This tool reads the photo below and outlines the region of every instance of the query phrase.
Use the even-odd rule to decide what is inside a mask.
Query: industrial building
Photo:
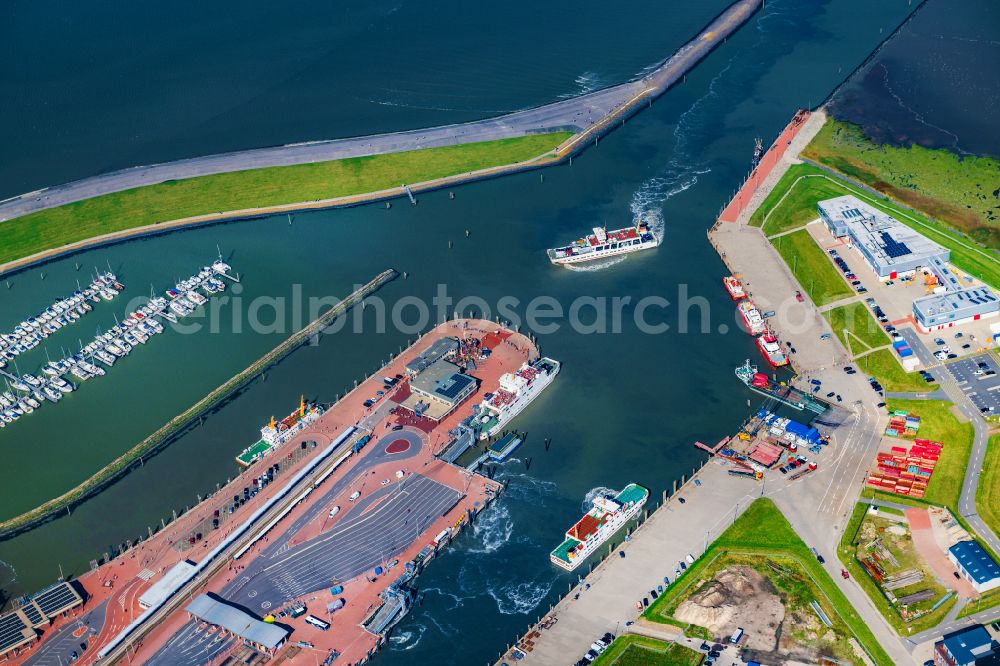
[[[850,246],[857,250],[879,279],[885,281],[921,276],[930,293],[913,301],[912,312],[918,328],[925,333],[1000,314],[1000,300],[986,286],[965,286],[948,266],[950,250],[934,242],[887,214],[874,208],[851,194],[818,202],[817,207],[821,218],[834,237],[847,239]]]
[[[401,405],[420,415],[439,421],[448,415],[475,391],[479,382],[474,376],[463,374],[460,367],[442,359],[434,362],[412,379],[409,386],[411,394]]]
[[[982,625],[978,625],[960,630],[944,636],[942,640],[936,642],[934,648],[934,666],[983,666],[1000,664],[1000,654],[997,643],[986,629]]]
[[[853,195],[847,195],[818,202],[820,217],[834,236],[840,238],[847,237],[851,245],[859,252],[879,278],[886,281],[913,274],[920,267],[928,266],[934,258],[946,263],[950,257],[950,250],[933,242],[886,214],[866,204]]]
[[[967,579],[980,594],[993,589],[1000,587],[1000,567],[977,541],[971,540],[959,541],[948,550],[948,557],[955,565],[962,576]]]

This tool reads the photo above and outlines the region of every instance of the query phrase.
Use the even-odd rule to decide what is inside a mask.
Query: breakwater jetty
[[[116,481],[197,425],[204,416],[221,406],[269,368],[279,362],[314,336],[319,335],[328,324],[399,275],[395,269],[387,269],[322,314],[316,319],[221,385],[143,440],[75,487],[27,512],[0,522],[0,539],[8,539],[27,531],[63,514]]]
[[[240,210],[213,212],[112,233],[48,250],[0,265],[0,274],[12,272],[74,252],[135,237],[171,231],[179,228],[295,211],[359,205],[566,162],[684,79],[684,75],[736,31],[762,6],[762,0],[737,0],[673,55],[638,79],[566,100],[479,121],[370,136],[300,143],[199,157],[160,164],[134,167],[16,196],[0,202],[0,222],[44,210],[108,194],[164,182],[239,171],[311,163],[489,141],[568,130],[575,134],[550,152],[527,161],[483,169],[366,194]]]

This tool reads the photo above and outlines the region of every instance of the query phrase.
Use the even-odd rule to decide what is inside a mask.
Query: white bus
[[[310,614],[306,616],[305,621],[310,624],[319,628],[325,631],[330,628],[330,624]]]
[[[738,644],[741,639],[743,635],[744,631],[742,627],[738,627],[732,636],[730,637],[729,642],[732,644]]]

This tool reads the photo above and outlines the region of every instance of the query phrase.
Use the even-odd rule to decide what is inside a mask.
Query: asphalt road
[[[83,653],[82,644],[89,644],[92,637],[100,633],[105,621],[107,607],[110,600],[106,599],[75,621],[65,625],[48,638],[38,650],[24,662],[24,666],[62,666],[71,662],[71,656],[74,651],[81,657]],[[87,626],[89,630],[83,635],[77,638],[72,634],[82,626]]]
[[[643,78],[570,99],[497,117],[466,123],[369,136],[309,142],[226,153],[131,168],[88,178],[13,197],[0,203],[0,221],[105,194],[171,180],[250,169],[298,164],[522,136],[529,134],[562,130],[584,133],[631,101],[637,109],[675,84],[706,55],[745,22],[761,4],[760,0],[737,0],[695,38]]]
[[[259,616],[275,610],[287,601],[330,586],[335,581],[346,581],[389,561],[411,543],[434,520],[449,510],[461,497],[459,492],[419,474],[412,474],[401,482],[380,488],[347,513],[335,528],[290,549],[284,539],[276,549],[272,543],[267,554],[257,556],[239,578],[225,587],[221,595],[226,600]],[[228,646],[228,641],[219,641],[214,634],[207,634],[194,623],[189,621],[147,664],[193,665],[207,663]]]
[[[1000,539],[978,515],[975,499],[989,438],[989,427],[969,393],[966,372],[970,364],[974,370],[976,356],[971,361],[960,359],[943,365],[933,356],[913,329],[904,327],[899,332],[909,344],[923,365],[934,374],[946,395],[971,422],[974,429],[974,438],[959,503],[959,512],[979,536],[984,541],[996,552],[1000,552]],[[995,370],[1000,370],[992,356],[987,363]],[[976,377],[972,377],[981,388],[974,389],[976,393],[986,390]],[[1000,382],[993,382],[994,378],[989,378],[987,386],[1000,385]]]
[[[400,483],[382,488],[365,499],[365,504],[352,509],[333,529],[296,546],[282,550],[266,558],[258,557],[236,582],[233,589],[227,589],[223,596],[228,600],[261,616],[296,597],[328,587],[335,581],[346,581],[389,561],[411,543],[435,520],[452,508],[461,496],[459,492],[424,476],[414,473]]]
[[[145,663],[150,666],[200,666],[211,663],[217,657],[232,646],[234,639],[230,636],[222,636],[216,631],[211,631],[197,622],[189,621],[170,639],[166,645]]]

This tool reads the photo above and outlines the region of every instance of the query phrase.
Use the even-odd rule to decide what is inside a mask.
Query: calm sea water
[[[878,141],[908,145],[914,143],[932,148],[947,148],[961,154],[986,154],[1000,157],[1000,134],[996,130],[1000,117],[1000,5],[989,0],[930,0],[885,46],[871,63],[856,74],[833,99],[832,109],[836,116],[862,125],[868,135]]]
[[[751,338],[735,331],[733,309],[719,285],[724,269],[704,233],[748,168],[754,137],[772,138],[797,108],[824,98],[912,9],[906,1],[775,1],[669,94],[568,166],[496,180],[420,197],[420,204],[311,213],[205,228],[98,250],[13,277],[0,291],[0,326],[6,327],[69,290],[95,266],[111,265],[128,285],[125,297],[161,290],[214,258],[217,245],[244,277],[239,301],[225,304],[219,331],[163,335],[73,396],[0,432],[6,472],[0,514],[12,515],[79,481],[282,339],[283,333],[234,333],[234,312],[245,319],[255,297],[342,295],[390,265],[409,274],[379,292],[390,307],[407,295],[429,300],[443,284],[453,297],[477,296],[494,308],[500,298],[550,296],[566,308],[578,297],[665,297],[672,305],[650,316],[671,326],[658,336],[639,332],[628,306],[620,332],[582,334],[567,327],[540,336],[542,351],[565,362],[561,377],[517,422],[529,440],[499,472],[511,489],[491,512],[420,579],[427,601],[400,625],[381,664],[463,664],[487,661],[553,601],[569,579],[549,565],[546,555],[580,511],[588,491],[638,481],[658,493],[700,460],[692,441],[716,441],[739,425],[750,397],[732,377],[732,367],[756,355]],[[2,73],[18,96],[0,109],[0,190],[8,194],[112,168],[220,150],[451,122],[544,102],[628,78],[672,52],[727,3],[635,3],[617,13],[598,3],[508,4],[502,14],[448,1],[425,5],[379,2],[336,8],[303,5],[279,11],[263,1],[187,8],[81,7],[63,2],[18,5],[4,35],[20,66]],[[300,395],[330,400],[413,337],[401,332],[374,333],[368,325],[364,334],[342,331],[296,353],[201,426],[109,490],[66,517],[0,545],[5,594],[20,594],[51,582],[62,570],[77,574],[111,545],[137,535],[233,473],[232,456],[253,440],[269,415],[288,413]],[[574,272],[549,266],[542,251],[603,222],[625,225],[639,212],[664,223],[665,244],[602,271]],[[47,343],[52,353],[125,313],[125,300],[107,304]],[[702,297],[710,326],[699,333],[700,306],[679,311],[683,294]],[[24,365],[36,365],[46,358],[39,348]],[[52,33],[41,46],[38,25]]]

